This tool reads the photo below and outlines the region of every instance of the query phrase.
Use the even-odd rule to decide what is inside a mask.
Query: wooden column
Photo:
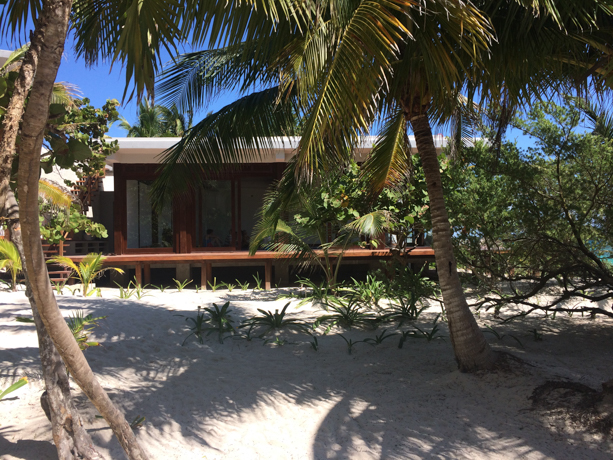
[[[201,282],[202,288],[203,290],[207,290],[209,286],[208,285],[209,282],[212,281],[212,263],[207,261],[203,261],[201,264]]]
[[[144,284],[150,284],[151,282],[151,273],[150,264],[146,263],[144,265]]]
[[[272,268],[272,261],[270,260],[266,260],[265,263],[265,290],[270,290],[271,288]]]
[[[127,225],[126,221],[127,217],[127,201],[126,192],[127,194],[126,180],[123,173],[123,165],[119,164],[113,165],[114,183],[114,227],[113,231],[114,235],[114,254],[123,254],[127,245],[126,239],[127,233]]]
[[[135,275],[136,283],[140,285],[142,285],[142,275],[143,263],[141,262],[136,262],[135,265]]]

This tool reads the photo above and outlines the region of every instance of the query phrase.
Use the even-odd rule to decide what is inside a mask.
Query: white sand
[[[529,397],[534,387],[549,379],[571,379],[599,389],[600,382],[613,378],[613,320],[559,317],[554,321],[534,317],[496,327],[498,331],[513,334],[523,342],[525,350],[508,337],[501,342],[488,335],[494,348],[511,352],[532,364],[523,371],[475,376],[457,372],[449,340],[428,342],[411,338],[401,350],[395,337],[376,347],[359,342],[350,356],[338,331],[319,339],[320,349],[315,353],[306,334],[285,334],[291,343],[281,347],[260,342],[228,339],[221,345],[214,334],[201,345],[191,339],[185,347],[180,346],[187,333],[186,322],[176,314],[194,315],[198,306],[231,300],[235,318],[243,319],[255,313],[257,308],[280,309],[287,301],[275,299],[275,293],[169,291],[139,300],[118,300],[118,290],[107,289],[102,299],[58,296],[64,314],[81,309],[96,316],[108,316],[93,336],[104,344],[85,353],[98,378],[130,421],[140,414],[147,417],[143,427],[136,431],[139,439],[154,459],[375,459],[443,458],[612,459],[613,442],[585,430],[553,428],[553,422],[531,409]],[[0,459],[57,459],[51,440],[50,425],[38,403],[42,387],[35,326],[14,321],[14,316],[31,314],[24,294],[1,292],[0,297],[0,388],[4,388],[23,374],[29,375],[31,383],[0,402]],[[95,417],[97,412],[77,388],[74,393],[95,443],[108,459],[126,458],[105,422]],[[292,317],[313,318],[320,312],[310,307],[290,310]],[[344,334],[356,340],[374,336],[376,332],[353,330]],[[426,327],[439,310],[433,307],[417,324]],[[544,331],[543,341],[535,342],[527,332],[535,327]],[[479,324],[497,324],[483,315]],[[446,324],[441,324],[442,334],[447,334]]]

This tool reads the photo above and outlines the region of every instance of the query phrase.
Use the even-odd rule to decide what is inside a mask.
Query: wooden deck
[[[200,264],[202,269],[201,282],[202,289],[207,289],[208,282],[212,281],[212,270],[213,264],[236,262],[236,266],[255,265],[265,265],[265,289],[271,289],[272,271],[273,261],[291,258],[291,255],[267,251],[259,251],[251,257],[247,251],[211,251],[209,252],[175,253],[138,253],[106,256],[104,264],[108,266],[134,266],[136,282],[148,284],[150,280],[150,270],[152,265],[161,264]],[[385,249],[380,250],[360,249],[350,249],[344,252],[343,260],[353,260],[386,259],[392,256],[391,250]],[[406,251],[407,258],[417,261],[434,261],[434,250],[430,247],[416,247]],[[80,262],[84,256],[69,256],[74,262]],[[332,256],[339,255],[332,250]],[[322,257],[324,252],[318,251]]]

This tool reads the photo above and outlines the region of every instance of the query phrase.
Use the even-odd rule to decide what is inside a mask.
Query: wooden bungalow
[[[107,160],[107,173],[92,189],[98,190],[95,196],[90,196],[94,220],[103,223],[109,230],[109,240],[73,242],[71,257],[78,261],[81,254],[96,251],[108,254],[106,264],[130,270],[129,277],[135,276],[140,283],[151,282],[151,269],[172,267],[178,280],[196,279],[204,289],[213,278],[217,267],[259,266],[264,268],[265,287],[269,289],[273,282],[283,285],[289,282],[289,269],[275,252],[259,251],[253,257],[248,254],[248,238],[252,231],[265,193],[273,181],[279,179],[299,140],[295,138],[275,138],[273,151],[258,162],[235,165],[230,173],[218,174],[214,180],[203,180],[201,186],[188,196],[175,197],[159,213],[152,209],[149,192],[159,165],[159,154],[177,142],[178,138],[119,138],[119,150]],[[372,264],[391,255],[387,248],[374,249],[352,249],[346,252],[343,264]],[[433,250],[428,247],[417,247],[410,252],[411,259],[418,263],[433,261]],[[374,139],[366,137],[356,153],[357,161],[363,161],[368,155]],[[444,141],[442,137],[437,141],[440,149]]]

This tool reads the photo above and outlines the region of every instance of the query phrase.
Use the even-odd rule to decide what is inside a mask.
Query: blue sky
[[[119,64],[114,65],[112,69],[110,63],[102,63],[93,67],[87,67],[83,59],[77,59],[73,51],[73,40],[69,37],[66,43],[63,60],[58,72],[57,81],[72,83],[78,87],[84,97],[89,98],[95,107],[101,107],[109,99],[116,99],[121,102],[125,87],[125,73]],[[195,114],[194,121],[199,120],[210,110],[215,111],[234,100],[236,95],[230,94],[221,97],[212,103],[210,107],[201,114]],[[136,119],[137,103],[133,100],[119,107],[120,114],[132,124]],[[12,42],[0,39],[0,49],[11,50],[18,48],[23,42]],[[125,137],[126,131],[119,128],[119,123],[115,123],[110,130],[109,135],[116,137]],[[167,53],[164,57],[164,62],[170,61],[170,57]]]
[[[116,99],[121,102],[125,87],[125,72],[118,63],[111,69],[110,63],[102,63],[93,67],[87,67],[83,59],[77,59],[73,51],[73,42],[70,36],[67,40],[63,59],[58,74],[57,81],[67,82],[76,85],[82,93],[82,97],[87,97],[95,107],[100,107],[109,99]],[[237,94],[225,94],[213,101],[209,107],[194,116],[194,122],[198,121],[209,111],[215,111],[236,99]],[[120,115],[127,119],[129,123],[134,123],[136,119],[137,103],[133,100],[119,106]],[[508,133],[509,140],[517,140],[521,148],[533,144],[530,139],[517,130]],[[119,123],[115,123],[110,129],[109,135],[115,137],[125,137],[126,131],[119,128]],[[20,46],[23,42],[11,42],[4,40],[0,40],[0,49],[12,50]],[[164,63],[170,61],[170,56],[166,53],[163,58]],[[192,50],[185,49],[181,52],[187,52]],[[440,133],[435,128],[435,134]]]

